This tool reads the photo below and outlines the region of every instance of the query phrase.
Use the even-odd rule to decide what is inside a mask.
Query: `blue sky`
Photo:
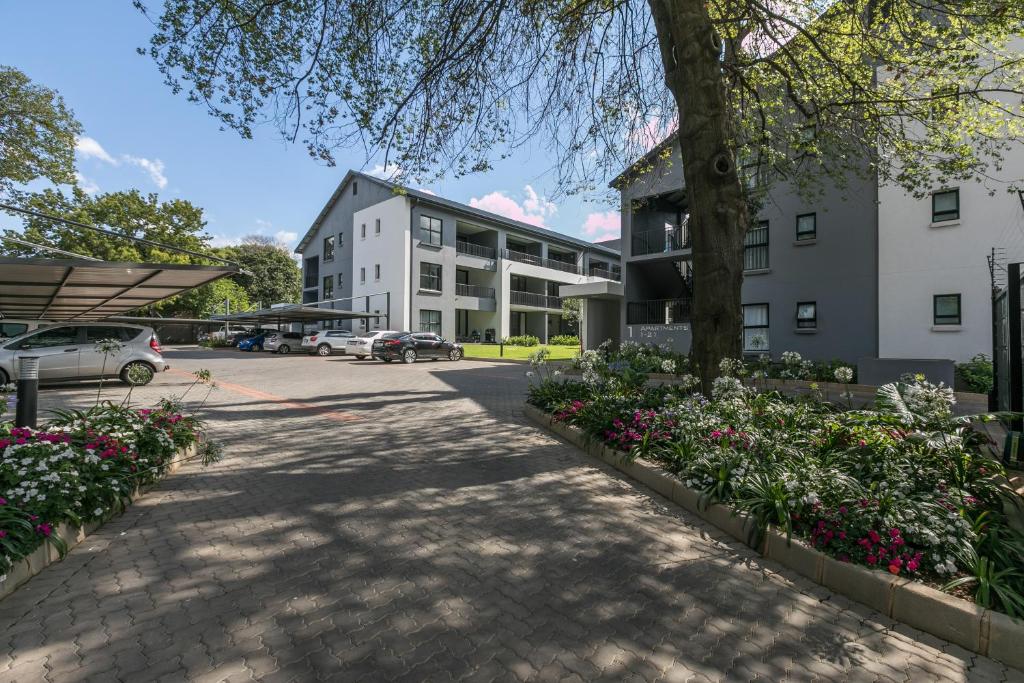
[[[133,187],[168,198],[180,197],[204,208],[214,242],[223,245],[251,233],[273,234],[292,247],[304,233],[349,167],[369,171],[380,166],[367,162],[358,151],[338,154],[336,167],[327,167],[311,159],[300,145],[286,145],[272,126],[256,129],[254,140],[244,140],[232,131],[225,131],[204,109],[170,93],[153,62],[134,50],[147,44],[150,23],[125,0],[34,0],[30,2],[0,2],[0,63],[19,68],[37,83],[59,90],[85,129],[76,154],[81,187],[104,193]],[[441,195],[589,240],[618,236],[618,213],[600,197],[546,200],[554,191],[554,178],[546,172],[553,162],[536,150],[522,150],[487,174],[444,181],[425,188]],[[15,227],[19,222],[0,214],[0,227]]]

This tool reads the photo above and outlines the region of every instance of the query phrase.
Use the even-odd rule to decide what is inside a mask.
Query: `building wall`
[[[354,213],[355,236],[352,242],[352,264],[353,294],[356,298],[353,302],[353,310],[366,311],[390,311],[390,328],[396,330],[409,329],[410,302],[409,295],[409,272],[407,267],[411,246],[409,223],[410,208],[408,198],[400,196],[394,197]],[[374,321],[368,323],[370,329],[384,329],[388,323],[382,319],[375,326]],[[361,237],[361,227],[364,223],[367,227],[366,238]],[[360,268],[365,268],[365,282],[360,282]],[[377,218],[381,223],[381,232],[377,235],[375,228]],[[375,267],[380,264],[380,279],[375,279]],[[390,293],[390,310],[388,306],[388,297],[383,294]],[[357,329],[367,329],[357,322]]]

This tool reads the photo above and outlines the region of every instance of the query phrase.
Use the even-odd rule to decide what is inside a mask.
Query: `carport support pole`
[[[39,357],[24,356],[19,359],[19,379],[17,385],[17,401],[15,421],[15,426],[35,429],[37,425],[38,386]]]

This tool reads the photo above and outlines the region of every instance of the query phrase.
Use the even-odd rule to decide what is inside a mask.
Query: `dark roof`
[[[0,258],[0,313],[4,317],[66,321],[83,321],[104,319],[132,311],[239,272],[238,267],[172,264],[112,262],[77,259]]]
[[[651,150],[634,162],[617,176],[609,183],[609,188],[620,190],[619,183],[627,176],[638,166],[649,161],[655,156],[659,154],[666,148],[674,144],[679,134],[678,129],[671,133]]]
[[[351,180],[356,178],[377,183],[394,191],[413,197],[420,202],[431,204],[473,217],[498,223],[502,225],[549,241],[558,242],[612,256],[621,256],[619,250],[613,249],[563,234],[556,231],[514,220],[458,202],[426,192],[405,187],[359,171],[349,170],[294,251],[299,254],[310,241],[344,189]]]
[[[326,308],[318,308],[313,306],[293,305],[232,314],[219,316],[211,316],[211,319],[224,322],[280,323],[301,322],[313,322],[331,320],[342,320],[364,318],[375,318],[386,317],[386,315]]]

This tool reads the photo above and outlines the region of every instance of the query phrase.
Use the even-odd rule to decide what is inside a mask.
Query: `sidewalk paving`
[[[204,411],[215,435],[227,444],[227,460],[208,469],[190,464],[0,605],[0,681],[362,680],[717,681],[721,680],[1024,681],[1024,675],[859,607],[781,569],[569,446],[527,424],[522,416],[523,367],[485,362],[429,363],[395,367],[336,358],[247,358],[235,353],[182,350],[169,360],[176,369],[210,368],[224,383]],[[135,395],[146,401],[184,387],[188,376],[171,372]],[[44,391],[47,405],[68,399],[86,406],[95,387]],[[351,418],[325,419],[326,412]]]

